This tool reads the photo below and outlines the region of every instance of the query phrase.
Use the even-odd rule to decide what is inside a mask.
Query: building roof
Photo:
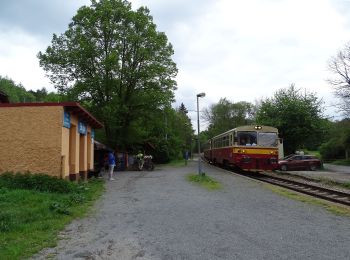
[[[61,106],[63,107],[74,115],[81,119],[94,128],[102,128],[103,124],[100,122],[78,103],[76,102],[60,102],[56,103],[50,102],[43,102],[41,103],[0,103],[0,108],[7,107],[35,107],[56,106]]]
[[[9,103],[8,95],[2,91],[0,91],[0,103]]]

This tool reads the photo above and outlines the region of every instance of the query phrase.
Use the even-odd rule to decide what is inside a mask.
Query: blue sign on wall
[[[86,135],[87,133],[87,128],[86,124],[82,123],[84,122],[79,121],[78,128],[78,132],[81,134]]]
[[[95,133],[94,129],[91,129],[91,139],[94,139],[95,137]]]
[[[71,127],[71,121],[70,114],[68,112],[64,111],[63,124],[64,127],[69,128]]]

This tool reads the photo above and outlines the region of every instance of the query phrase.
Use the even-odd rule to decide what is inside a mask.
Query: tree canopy
[[[272,98],[268,98],[262,101],[256,115],[256,120],[258,124],[268,125],[276,127],[279,131],[284,140],[284,147],[287,153],[291,153],[298,149],[303,148],[308,145],[312,145],[316,146],[321,144],[324,134],[327,128],[327,120],[323,119],[322,108],[322,101],[313,93],[303,92],[295,87],[293,83],[290,87],[278,90]]]
[[[343,111],[346,116],[350,117],[350,43],[345,46],[343,50],[339,51],[337,55],[331,58],[330,62],[329,62],[328,66],[331,72],[335,74],[334,78],[328,80],[330,84],[334,87],[335,91],[335,95],[340,98],[341,102],[338,107],[342,111]]]
[[[148,9],[143,6],[133,12],[130,2],[119,0],[92,0],[91,5],[81,7],[70,23],[67,31],[59,36],[53,35],[52,42],[45,52],[39,52],[38,57],[41,65],[46,72],[51,81],[59,91],[84,104],[104,123],[107,140],[111,145],[127,146],[131,142],[137,142],[146,130],[143,124],[145,118],[149,118],[162,107],[169,106],[173,98],[176,85],[174,78],[177,73],[176,64],[172,61],[173,49],[164,33],[158,32]]]
[[[20,84],[17,85],[14,81],[6,77],[4,77],[0,76],[0,91],[2,91],[7,95],[8,95],[10,103],[11,102],[31,102],[35,101],[35,97],[32,93],[28,93],[24,87]]]
[[[251,103],[242,101],[235,103],[230,101],[225,98],[221,98],[217,104],[212,104],[209,108],[204,110],[203,114],[203,118],[209,123],[207,134],[210,137],[212,137],[235,127],[250,124],[253,122],[253,106]]]

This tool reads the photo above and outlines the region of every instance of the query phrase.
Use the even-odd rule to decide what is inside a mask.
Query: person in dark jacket
[[[109,173],[109,179],[110,181],[114,180],[113,175],[115,164],[116,166],[115,156],[113,152],[109,152],[108,157]]]

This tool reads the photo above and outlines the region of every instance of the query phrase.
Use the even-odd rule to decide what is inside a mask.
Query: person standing
[[[185,164],[186,166],[189,158],[189,153],[187,149],[184,153]]]
[[[138,162],[138,169],[141,171],[143,168],[144,160],[144,156],[141,152],[140,150],[136,156],[136,158]]]
[[[115,156],[113,152],[109,152],[108,157],[109,173],[109,179],[110,181],[114,180],[113,175],[115,164],[116,166]]]

